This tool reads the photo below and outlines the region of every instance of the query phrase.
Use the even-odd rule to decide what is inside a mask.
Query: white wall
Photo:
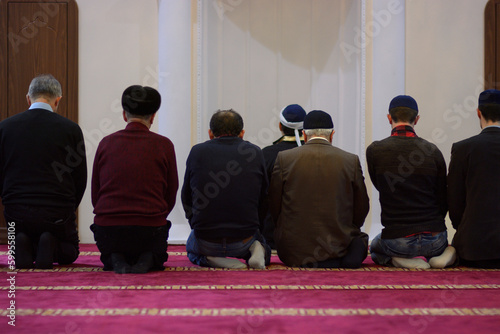
[[[94,239],[89,227],[93,221],[93,209],[90,198],[90,181],[94,156],[98,143],[104,136],[126,127],[121,112],[121,96],[124,89],[132,84],[139,84],[158,87],[159,76],[157,67],[158,61],[158,17],[156,0],[77,0],[79,11],[79,123],[83,131],[86,142],[89,178],[86,191],[79,209],[79,230],[81,243],[93,243]]]

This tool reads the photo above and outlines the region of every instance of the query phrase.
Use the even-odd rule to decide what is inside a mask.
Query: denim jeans
[[[227,257],[240,258],[248,261],[251,255],[249,249],[254,241],[259,241],[265,249],[265,264],[269,265],[270,262],[271,250],[258,230],[249,240],[227,243],[223,240],[219,243],[211,242],[198,238],[194,234],[194,230],[192,230],[186,244],[186,252],[187,250],[189,260],[194,264],[205,267],[210,267],[207,260],[207,256],[220,257]]]
[[[421,256],[429,259],[435,256],[441,255],[448,245],[447,232],[443,231],[434,236],[429,233],[423,233],[403,238],[387,239],[382,239],[380,234],[373,239],[370,246],[370,251],[372,259],[376,264],[383,265],[391,265],[391,258],[394,257],[411,258]]]

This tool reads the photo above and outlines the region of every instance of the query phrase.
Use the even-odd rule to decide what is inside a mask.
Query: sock
[[[250,260],[249,258],[248,263],[251,268],[258,269],[265,269],[265,250],[261,243],[257,240],[253,242],[249,249],[251,254]]]
[[[113,267],[114,272],[120,274],[131,273],[131,268],[129,264],[127,263],[125,258],[123,254],[121,253],[112,253],[111,255],[111,259]]]
[[[207,256],[207,260],[208,264],[212,267],[219,268],[244,269],[248,268],[245,264],[240,261],[236,259],[221,257],[217,257]]]
[[[31,240],[27,234],[21,232],[21,233],[16,234],[15,239],[15,247],[16,245],[14,256],[15,254],[15,261],[16,269],[26,269],[33,268],[33,264],[34,260],[33,255],[33,245]]]
[[[429,263],[428,263],[422,259],[416,258],[410,258],[392,257],[392,264],[396,267],[400,268],[421,269],[429,269],[430,267]]]
[[[139,257],[136,263],[131,268],[131,272],[134,273],[146,273],[152,269],[153,265],[153,256],[152,252],[143,252]]]
[[[456,256],[456,251],[454,247],[452,246],[448,246],[441,255],[429,259],[429,263],[432,268],[437,268],[441,269],[446,267],[455,263],[457,257]]]
[[[41,234],[38,245],[37,253],[35,261],[35,269],[53,269],[54,255],[58,240],[51,232],[45,232]]]

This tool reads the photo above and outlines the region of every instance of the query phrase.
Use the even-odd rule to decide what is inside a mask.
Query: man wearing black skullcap
[[[192,263],[206,267],[243,268],[248,267],[240,259],[244,259],[252,269],[264,269],[270,262],[271,250],[261,235],[262,223],[267,210],[265,203],[268,185],[262,152],[260,148],[243,139],[243,120],[240,114],[232,110],[217,110],[210,119],[209,140],[192,147],[187,160],[184,181],[181,193],[183,207],[192,230],[186,245],[188,257]]]
[[[29,109],[6,119],[0,123],[0,192],[5,209],[4,214],[10,231],[15,231],[15,263],[17,268],[52,269],[54,261],[62,265],[73,263],[79,255],[79,243],[75,212],[80,203],[86,188],[87,178],[87,167],[83,133],[78,125],[57,113],[62,95],[61,84],[50,74],[36,76],[31,82],[27,96]]]
[[[304,109],[299,104],[291,104],[284,108],[280,113],[280,119],[279,128],[283,135],[271,145],[262,149],[264,156],[268,178],[270,180],[276,158],[279,152],[300,146],[304,143],[302,135],[303,123],[306,113]],[[274,233],[275,225],[270,214],[268,214],[265,220],[263,234],[271,248],[276,249],[274,238]]]
[[[442,268],[453,264],[456,259],[455,249],[448,245],[445,217],[447,212],[446,193],[446,165],[442,153],[435,145],[417,136],[414,129],[419,119],[417,103],[410,95],[399,95],[391,100],[387,117],[392,128],[390,137],[372,143],[366,150],[367,164],[372,183],[379,192],[379,198],[381,206],[381,222],[384,228],[371,242],[370,251],[373,261],[378,264],[397,267],[426,269],[431,267]],[[426,257],[427,261],[417,257]]]
[[[449,215],[456,232],[452,244],[456,248],[460,265],[483,268],[500,268],[500,126],[500,90],[486,90],[480,94],[477,113],[482,130],[480,134],[456,143],[452,147],[448,178],[448,193]]]
[[[304,121],[304,133],[305,145],[279,153],[274,166],[269,193],[270,209],[276,223],[275,238],[279,258],[288,266],[334,268],[338,267],[355,268],[360,267],[367,255],[368,243],[368,235],[360,231],[369,210],[369,201],[358,156],[344,151],[331,145],[334,129],[333,122],[329,114],[316,110],[307,114]]]
[[[127,124],[126,128],[103,138],[99,145],[94,159],[92,179],[92,202],[95,214],[94,223],[91,227],[98,247],[101,253],[101,260],[104,265],[104,270],[113,270],[117,273],[145,273],[151,270],[163,270],[163,264],[167,259],[167,239],[171,224],[166,218],[174,207],[178,185],[178,178],[174,147],[170,139],[149,131],[161,102],[160,94],[154,88],[135,85],[127,88],[122,95],[123,118]]]

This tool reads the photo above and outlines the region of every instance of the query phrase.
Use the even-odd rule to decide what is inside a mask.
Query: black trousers
[[[101,255],[100,259],[104,266],[104,270],[113,270],[111,258],[111,253],[122,253],[128,263],[132,265],[137,262],[140,255],[145,252],[151,252],[153,255],[153,270],[164,270],[163,264],[167,261],[168,257],[167,250],[167,242],[171,225],[169,220],[167,224],[162,226],[103,226],[92,224],[90,227],[94,234],[94,238]]]
[[[5,205],[4,216],[7,222],[13,222],[15,227],[15,234],[24,233],[32,240],[33,244],[34,256],[36,257],[39,239],[42,233],[49,232],[57,238],[58,242],[54,256],[54,261],[62,265],[73,263],[77,258],[79,254],[79,244],[78,233],[76,223],[76,216],[73,208],[65,208],[37,207],[25,205]]]
[[[366,259],[368,251],[368,235],[362,232],[359,236],[354,238],[351,242],[347,249],[347,254],[341,258],[331,259],[323,261],[318,262],[308,263],[301,267],[314,268],[357,268],[361,267],[362,262]]]

